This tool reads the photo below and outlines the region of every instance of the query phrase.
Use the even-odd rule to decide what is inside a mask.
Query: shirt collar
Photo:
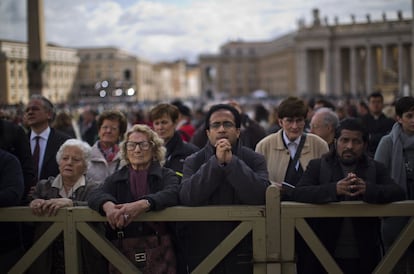
[[[36,132],[31,131],[30,140],[34,140],[36,136],[40,136],[41,138],[42,139],[47,140],[49,136],[51,131],[50,127],[47,127],[44,131],[39,134],[34,133]]]
[[[60,190],[59,192],[61,192],[63,189],[63,183],[62,178],[60,174],[58,174],[56,178],[53,181],[51,186]],[[78,188],[86,185],[85,176],[81,176],[74,185],[72,189],[72,193],[76,192],[76,191]]]
[[[284,130],[282,135],[283,137],[283,139],[286,145],[288,145],[292,143],[294,143],[298,146],[300,142],[302,136],[299,136],[296,140],[292,141],[289,140]]]

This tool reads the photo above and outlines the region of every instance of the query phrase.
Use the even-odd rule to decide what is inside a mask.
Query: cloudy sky
[[[330,23],[334,23],[334,17],[338,17],[340,23],[349,23],[351,14],[355,15],[357,21],[366,21],[366,14],[371,14],[371,21],[381,20],[384,11],[388,19],[397,19],[397,9],[402,11],[405,18],[412,18],[412,1],[407,0],[265,0],[44,0],[46,41],[67,47],[94,47],[113,46],[121,48],[131,53],[154,62],[161,61],[171,61],[183,58],[195,63],[200,53],[217,53],[221,45],[232,40],[257,41],[270,40],[297,29],[297,21],[302,18],[309,24],[312,19],[312,9],[319,8],[321,18],[327,17]],[[0,0],[0,39],[27,41],[26,16],[26,0]]]

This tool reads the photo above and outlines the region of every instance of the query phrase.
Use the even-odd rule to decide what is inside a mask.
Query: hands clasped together
[[[340,195],[348,196],[353,197],[364,194],[366,190],[366,183],[354,173],[348,173],[347,177],[337,182],[336,189],[337,194]]]
[[[46,214],[49,216],[55,216],[57,213],[58,209],[65,207],[69,207],[73,206],[73,202],[71,199],[65,198],[53,198],[48,200],[42,199],[36,199],[31,202],[29,206],[32,210],[33,214],[38,216],[42,216]]]
[[[115,204],[112,202],[107,202],[102,206],[106,214],[107,220],[110,225],[112,229],[119,229],[125,227],[130,224],[133,220],[141,214],[146,212],[148,209],[148,204],[146,200],[139,200],[134,202],[121,204]]]
[[[216,155],[217,159],[220,164],[226,164],[230,162],[232,158],[232,146],[229,140],[224,138],[218,140],[215,145],[216,149]]]

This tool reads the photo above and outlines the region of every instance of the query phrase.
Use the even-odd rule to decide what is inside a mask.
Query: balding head
[[[311,132],[321,137],[329,144],[333,143],[335,136],[335,130],[339,122],[338,116],[335,112],[328,108],[321,108],[316,111],[311,120],[310,127],[311,125]]]

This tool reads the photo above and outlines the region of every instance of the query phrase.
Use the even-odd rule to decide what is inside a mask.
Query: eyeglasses
[[[31,111],[35,112],[36,111],[40,111],[41,109],[41,108],[37,106],[33,106],[31,107],[27,107],[25,110],[25,112],[30,112]]]
[[[138,145],[140,149],[144,151],[148,150],[150,148],[151,144],[150,142],[146,141],[139,142],[127,141],[126,144],[126,148],[128,151],[132,151],[136,149],[136,148]]]
[[[327,125],[322,125],[310,124],[310,128],[312,129],[316,129],[315,130],[326,126]]]
[[[101,129],[105,130],[104,131],[108,130],[113,131],[117,131],[118,129],[118,127],[108,126],[101,126]]]
[[[281,120],[287,124],[292,124],[296,123],[297,124],[301,124],[305,122],[305,119],[303,118],[284,118]]]
[[[222,122],[215,122],[210,124],[210,128],[217,129],[219,129],[222,125],[225,129],[229,129],[235,127],[235,124],[229,121],[226,121]]]

